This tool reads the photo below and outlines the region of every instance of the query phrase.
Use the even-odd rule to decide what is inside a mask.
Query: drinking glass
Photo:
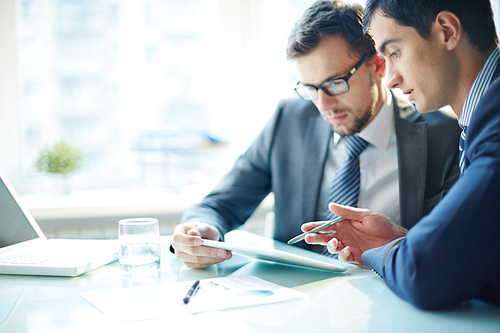
[[[157,218],[131,218],[129,219],[123,219],[119,221],[119,230],[118,234],[119,248],[119,261],[121,269],[125,272],[130,273],[141,273],[155,271],[160,267],[160,255],[161,251],[160,242],[159,223]]]

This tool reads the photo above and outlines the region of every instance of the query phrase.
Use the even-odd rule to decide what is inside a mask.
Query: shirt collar
[[[490,83],[492,77],[495,70],[497,66],[500,55],[500,51],[497,47],[490,55],[476,78],[468,95],[465,101],[460,117],[458,117],[458,122],[461,128],[463,129],[469,125],[472,115],[478,104],[482,96],[485,92]]]
[[[391,136],[393,132],[394,124],[394,119],[393,104],[392,95],[388,88],[384,87],[386,91],[386,100],[378,113],[370,122],[359,134],[360,137],[367,141],[371,144],[381,149],[386,150],[389,145]]]
[[[385,102],[378,113],[363,130],[355,135],[359,136],[374,146],[384,150],[387,150],[389,146],[390,140],[394,127],[394,118],[392,94],[387,87],[384,87],[387,97]],[[334,131],[334,143],[337,144],[341,137]]]

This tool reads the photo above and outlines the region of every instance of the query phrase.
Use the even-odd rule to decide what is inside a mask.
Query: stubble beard
[[[360,117],[354,117],[354,121],[353,125],[349,127],[332,125],[333,129],[337,133],[341,136],[349,136],[354,134],[360,131],[367,123],[370,119],[373,113],[373,106],[369,105]],[[348,114],[352,114],[351,112],[346,110],[342,110],[342,112]]]
[[[370,75],[369,85],[367,90],[370,95],[370,102],[364,108],[365,111],[359,116],[354,116],[352,112],[348,110],[337,110],[333,113],[340,112],[353,115],[354,121],[353,125],[349,127],[344,126],[340,126],[340,128],[336,128],[336,125],[332,125],[333,129],[341,136],[349,136],[354,134],[362,130],[371,119],[374,114],[377,102],[377,92],[373,88],[376,83],[374,79]]]

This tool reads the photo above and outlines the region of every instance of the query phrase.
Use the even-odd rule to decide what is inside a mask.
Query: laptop
[[[57,276],[77,276],[101,266],[105,265],[118,259],[118,243],[116,239],[47,239],[40,227],[28,211],[21,206],[17,195],[4,176],[0,172],[0,274],[42,275]]]

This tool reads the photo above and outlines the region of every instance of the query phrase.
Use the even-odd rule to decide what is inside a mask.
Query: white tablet
[[[352,264],[341,262],[338,260],[316,253],[295,247],[294,252],[300,250],[308,252],[306,256],[275,249],[263,248],[236,243],[207,240],[203,239],[202,245],[209,247],[219,248],[231,251],[238,254],[257,259],[292,265],[339,272],[344,271],[353,266]]]

